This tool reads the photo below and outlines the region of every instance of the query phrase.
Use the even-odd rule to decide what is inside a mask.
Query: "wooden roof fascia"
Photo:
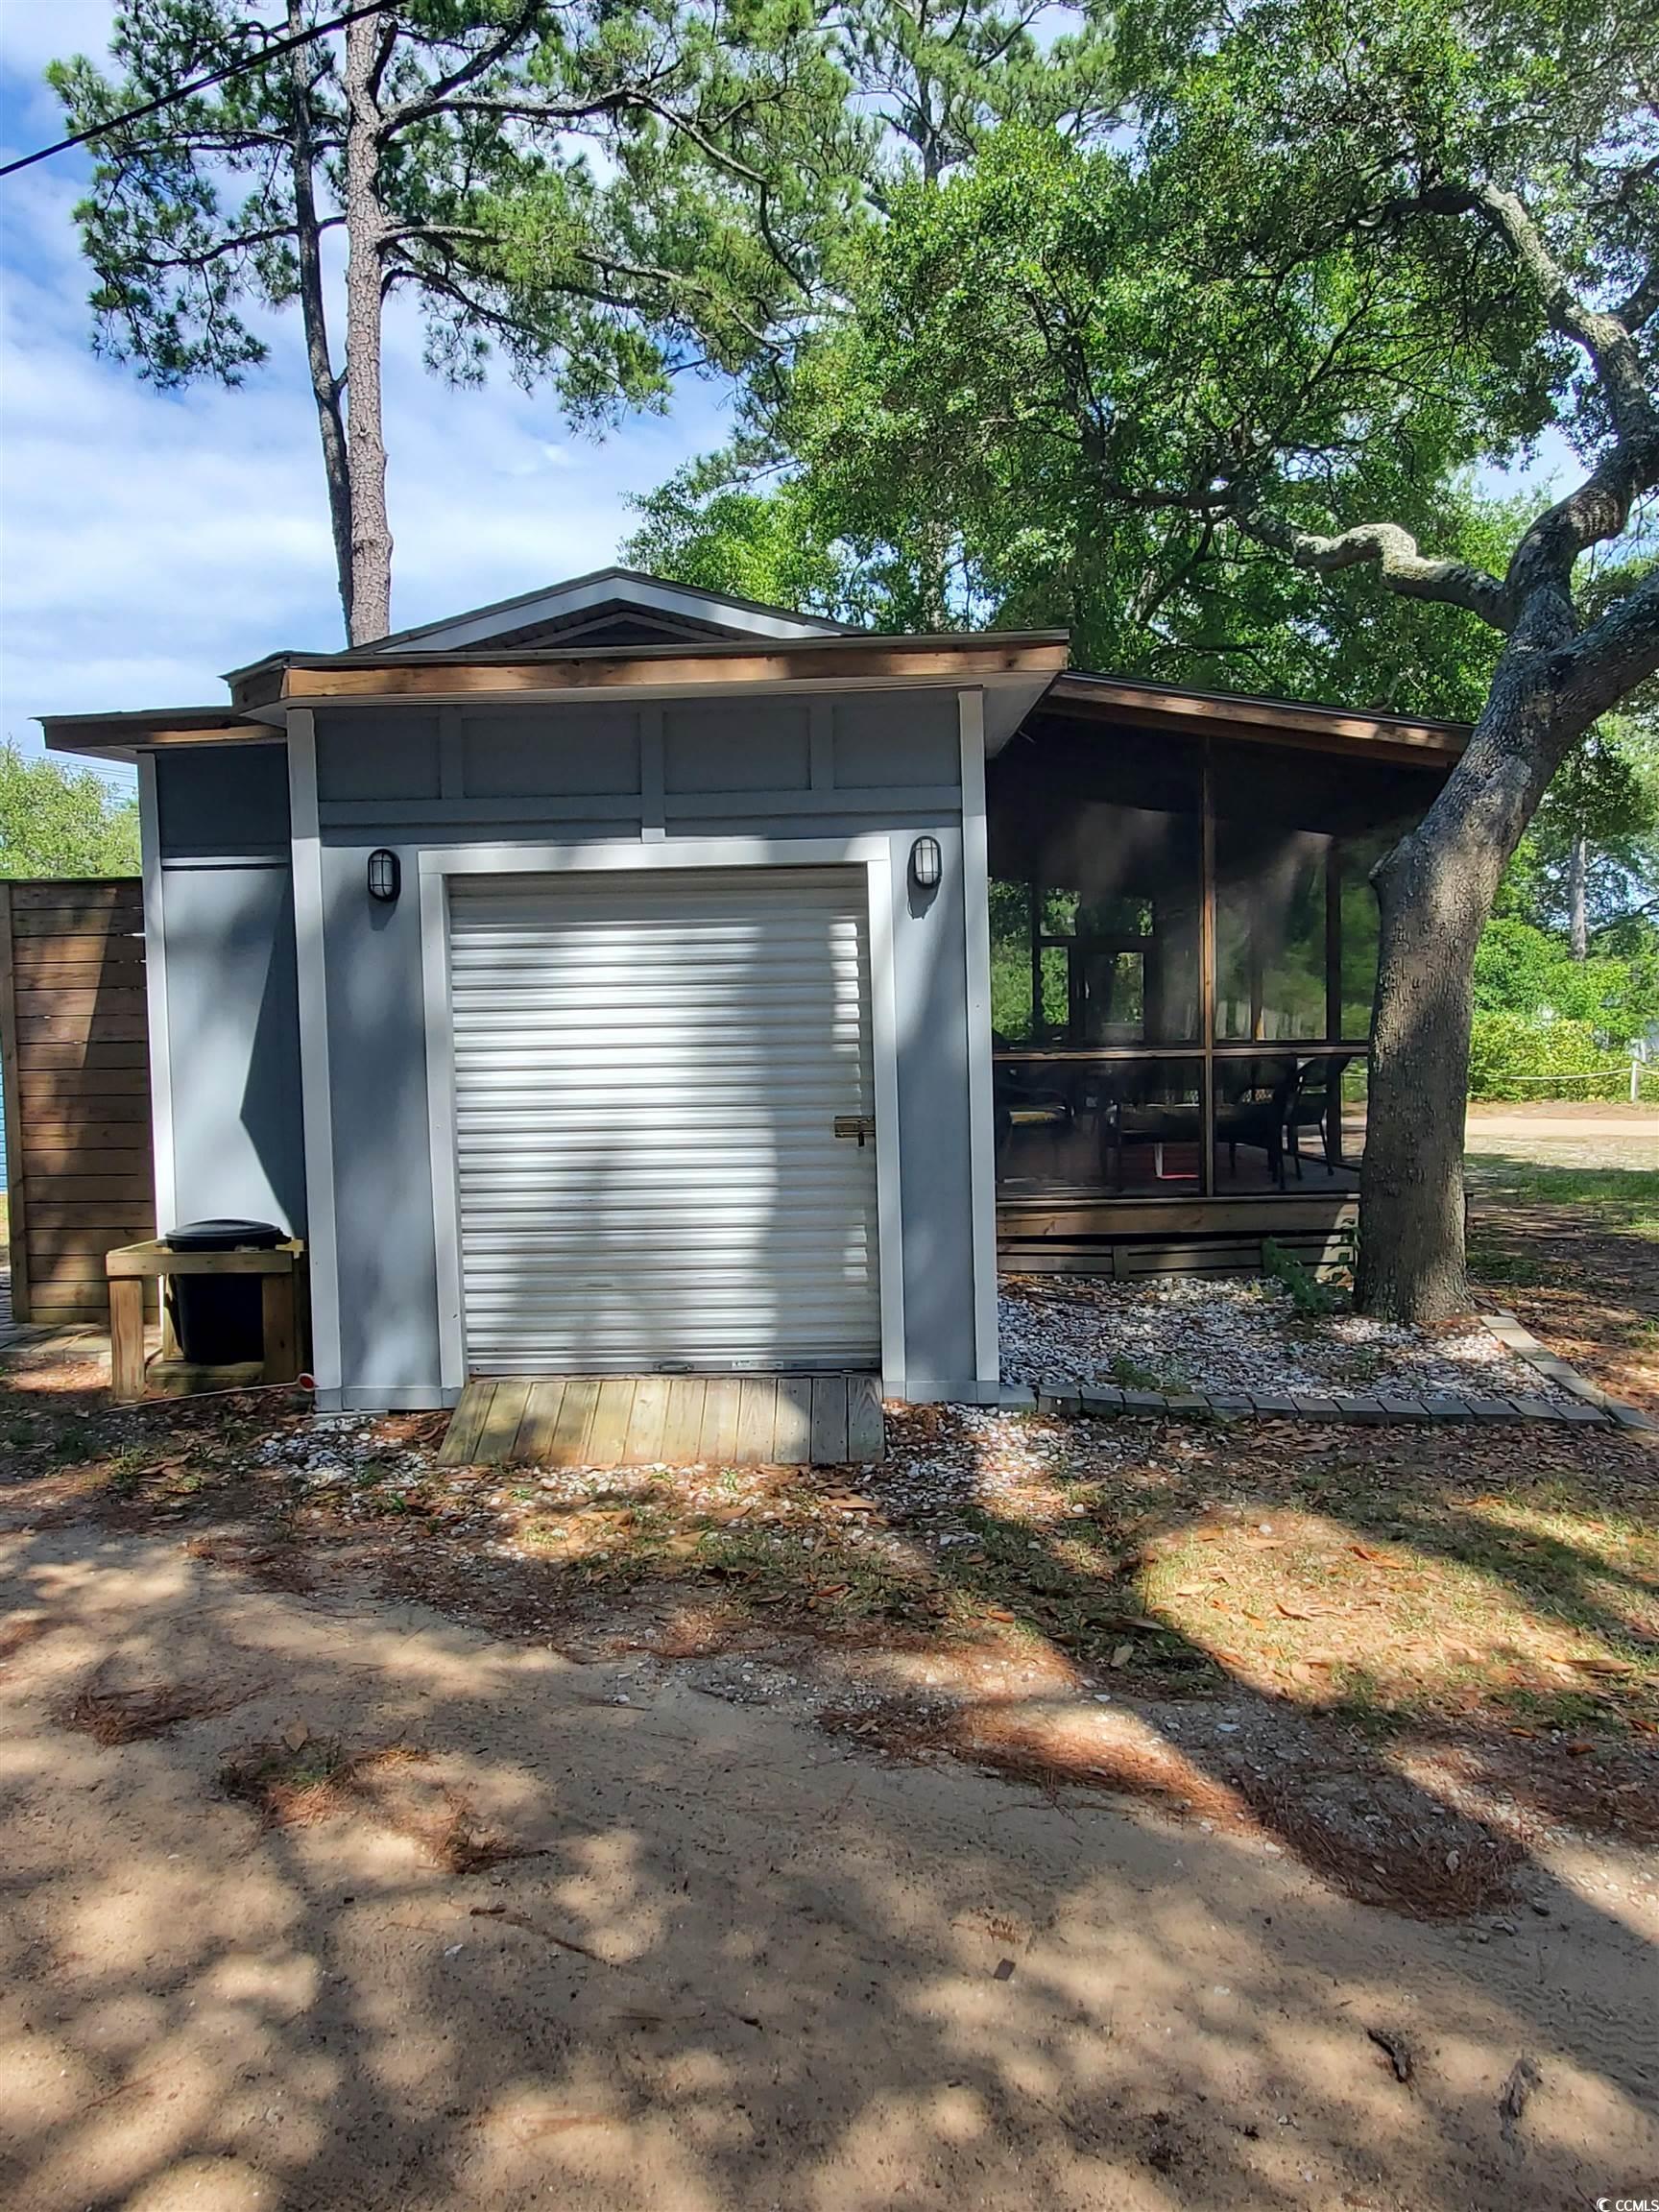
[[[279,742],[281,733],[238,718],[232,709],[217,706],[204,709],[167,709],[43,716],[38,718],[47,750],[133,759],[138,751],[160,747]]]
[[[527,658],[475,654],[388,659],[377,663],[326,659],[289,661],[281,672],[280,699],[291,705],[378,699],[445,699],[589,691],[687,690],[848,680],[974,685],[1004,678],[1047,679],[1065,667],[1067,646],[1063,635],[998,636],[880,640],[866,637],[767,642],[763,645],[668,646]],[[264,704],[245,695],[238,705]]]
[[[1064,715],[1081,710],[1082,719],[1240,741],[1265,742],[1429,765],[1455,760],[1467,745],[1469,726],[1238,695],[1202,693],[1111,680],[1070,670],[1055,681],[1043,704],[1043,711]]]

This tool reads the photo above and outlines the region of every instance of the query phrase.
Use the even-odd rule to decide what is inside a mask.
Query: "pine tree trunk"
[[[1475,956],[1503,872],[1559,760],[1580,730],[1565,726],[1534,640],[1520,624],[1500,661],[1486,705],[1465,753],[1421,824],[1387,855],[1373,876],[1381,903],[1381,936],[1361,1180],[1361,1219],[1355,1303],[1369,1313],[1432,1327],[1466,1308],[1463,1148]]]
[[[308,60],[305,48],[296,48],[289,59],[294,108],[291,155],[299,273],[299,293],[310,380],[323,450],[338,585],[347,637],[352,637],[352,536],[350,481],[340,383],[334,373],[328,339],[315,185],[315,156],[309,105]],[[301,0],[287,0],[288,30],[296,35],[304,29]]]
[[[382,246],[386,221],[378,191],[379,151],[376,130],[380,119],[373,83],[383,42],[385,18],[377,13],[350,23],[346,34],[346,86],[348,105],[345,208],[348,242],[347,287],[347,431],[350,502],[350,637],[353,643],[370,643],[390,632],[392,541],[386,500],[386,468],[381,392]]]
[[[1587,840],[1580,834],[1572,840],[1569,863],[1569,901],[1571,955],[1576,962],[1588,959],[1589,942],[1587,904]]]

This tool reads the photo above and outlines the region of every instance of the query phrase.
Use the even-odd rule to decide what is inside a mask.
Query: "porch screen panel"
[[[862,872],[791,870],[650,876],[455,878],[450,893],[450,960],[465,1328],[469,1370],[499,1374],[876,1367],[880,1347],[874,1141],[835,1135],[837,1118],[874,1124],[865,878]]]

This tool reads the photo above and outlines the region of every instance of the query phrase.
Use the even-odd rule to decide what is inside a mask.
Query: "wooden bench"
[[[185,1275],[252,1276],[261,1278],[262,1360],[229,1367],[193,1367],[168,1360],[166,1382],[175,1392],[294,1382],[303,1370],[303,1242],[295,1238],[267,1249],[174,1252],[161,1240],[148,1240],[113,1249],[107,1254],[111,1358],[111,1395],[117,1403],[138,1402],[145,1393],[144,1307],[146,1283]],[[171,1348],[163,1300],[164,1356]]]

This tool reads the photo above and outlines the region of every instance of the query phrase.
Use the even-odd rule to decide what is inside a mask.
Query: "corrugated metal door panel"
[[[469,1367],[478,1373],[622,1372],[678,1365],[715,1370],[877,1367],[880,1356],[875,1147],[833,1136],[837,1116],[874,1116],[869,965],[863,872],[789,870],[593,878],[456,878],[450,885],[450,959],[463,1278]]]

